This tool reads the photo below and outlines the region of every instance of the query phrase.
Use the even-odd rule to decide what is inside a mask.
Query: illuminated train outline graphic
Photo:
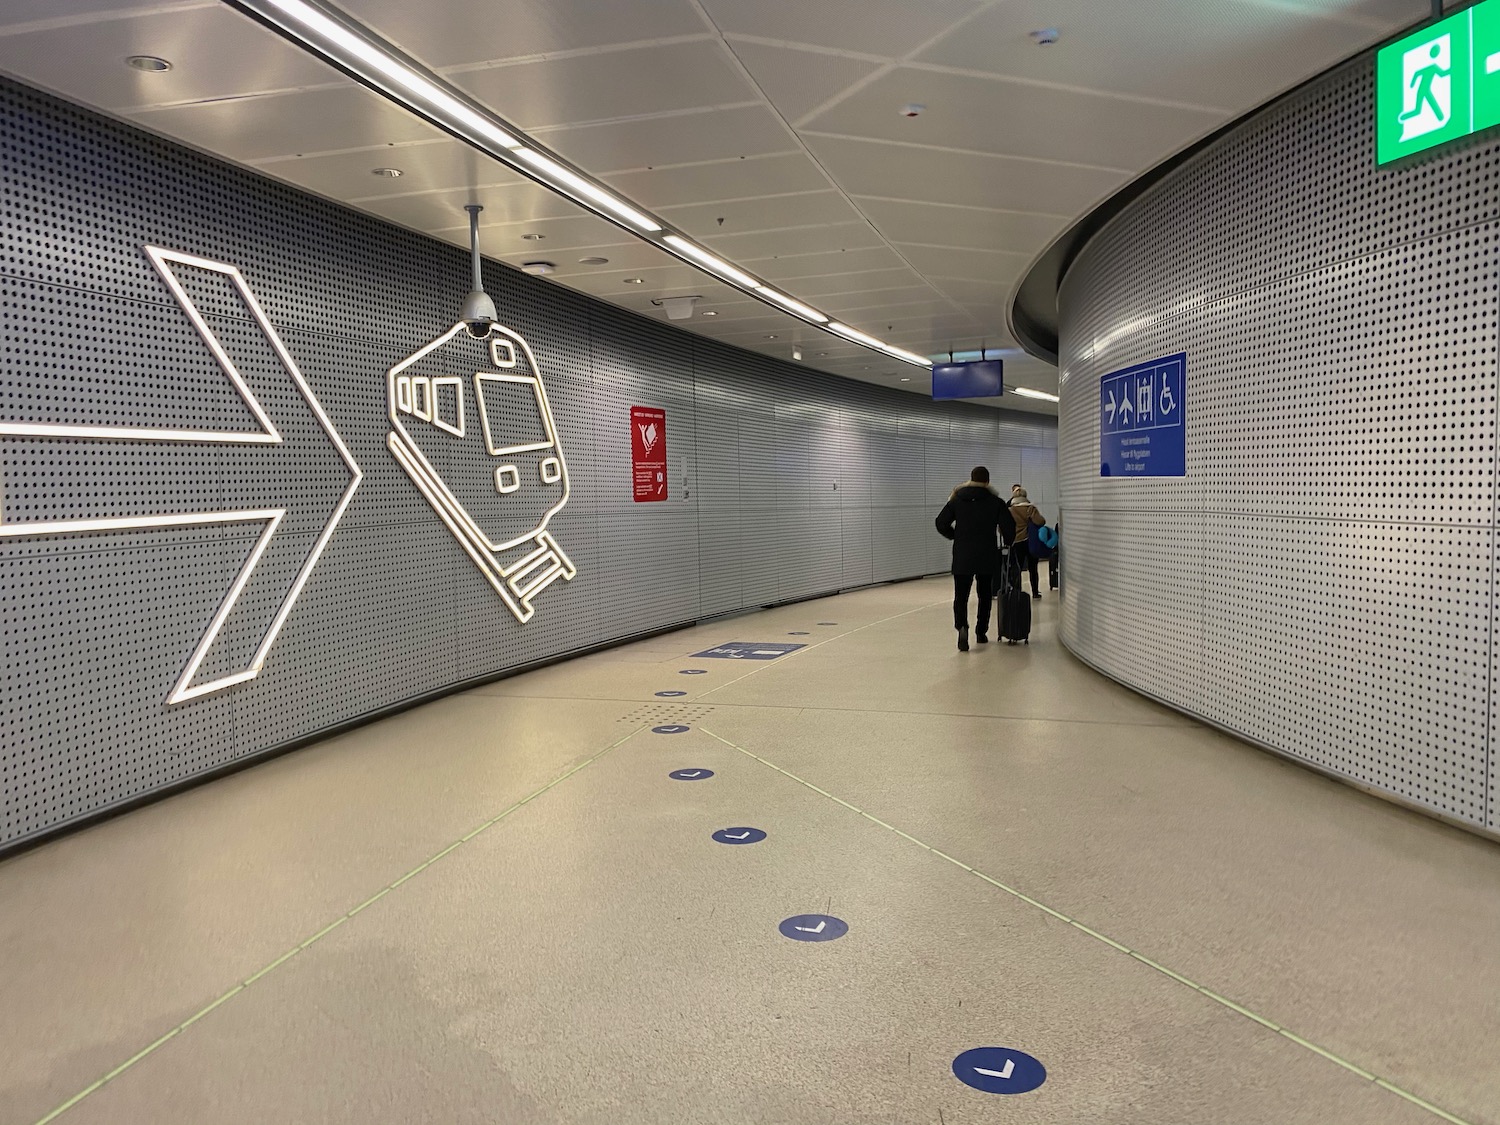
[[[487,336],[475,338],[463,321],[388,371],[388,407],[392,429],[387,438],[389,450],[518,621],[524,624],[534,616],[533,599],[556,580],[572,581],[578,570],[547,529],[551,519],[566,506],[570,495],[569,475],[540,371],[526,342],[511,330],[491,323]],[[464,353],[463,375],[451,374],[454,360],[444,355],[428,360],[442,349]],[[432,461],[455,464],[465,456],[471,464],[449,470],[451,485]],[[478,426],[466,406],[466,387],[472,390]],[[472,354],[481,350],[488,355],[488,369],[477,369],[485,362]],[[518,516],[524,528],[514,535]]]

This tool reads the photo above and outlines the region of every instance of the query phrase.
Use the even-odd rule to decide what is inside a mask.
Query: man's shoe
[[[989,639],[985,631],[981,631],[976,634],[976,642],[979,644],[985,644],[989,643]]]
[[[958,631],[958,651],[965,652],[969,651],[969,630],[967,626],[961,626]]]
[[[1038,600],[1042,598],[1042,594],[1039,592],[1033,592],[1032,597]]]

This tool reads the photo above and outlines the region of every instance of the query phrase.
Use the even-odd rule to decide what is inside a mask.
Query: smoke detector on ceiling
[[[522,268],[523,272],[531,275],[542,276],[552,273],[557,269],[554,263],[546,261],[531,261],[523,263]]]
[[[909,118],[914,118],[920,116],[925,110],[925,105],[917,103],[909,103],[901,107],[900,112],[902,116]]]
[[[1046,28],[1029,32],[1030,37],[1038,46],[1049,46],[1057,43],[1059,36],[1058,28]]]

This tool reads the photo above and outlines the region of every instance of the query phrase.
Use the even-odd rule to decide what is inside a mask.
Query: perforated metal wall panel
[[[946,568],[946,545],[933,531],[934,503],[981,461],[996,466],[997,478],[1053,472],[1057,432],[1052,420],[925,400],[728,348],[495,265],[485,275],[504,324],[531,349],[555,424],[556,443],[512,439],[545,430],[544,413],[514,343],[485,383],[470,381],[499,354],[462,337],[408,367],[401,391],[393,369],[450,329],[469,280],[463,253],[0,81],[0,460],[3,464],[0,586],[0,847],[400,702],[615,639],[727,612]],[[563,490],[562,461],[569,495],[546,529],[576,571],[535,592],[525,624],[507,606],[475,558],[515,513],[503,501],[506,464],[532,488]],[[630,407],[665,409],[669,499],[637,504],[632,495]],[[172,267],[185,296],[245,383],[241,394],[143,250],[151,245],[209,261]],[[243,518],[114,530],[37,532],[47,522],[241,514]],[[254,674],[229,687],[169,702],[201,639],[212,638],[187,688],[253,670],[269,629],[285,618]],[[457,516],[424,495],[422,466],[393,437],[395,416],[455,500]],[[211,265],[235,266],[312,393],[305,396],[232,277]],[[17,435],[15,425],[125,428],[114,437]],[[267,431],[249,401],[260,405],[281,441],[244,441]],[[144,429],[191,431],[194,441],[141,436]],[[333,434],[363,475],[340,515],[353,475]],[[227,594],[241,577],[244,591],[219,621]],[[286,510],[266,542],[267,509]]]
[[[1062,412],[1059,465],[1065,541],[1064,639],[1078,654],[1123,682],[1302,760],[1475,826],[1500,828],[1494,791],[1497,274],[1500,144],[1492,135],[1386,169],[1374,164],[1373,59],[1362,59],[1331,73],[1229,133],[1136,200],[1089,243],[1068,272],[1061,292]],[[1100,477],[1100,376],[1180,350],[1187,353],[1186,477],[1123,480]]]

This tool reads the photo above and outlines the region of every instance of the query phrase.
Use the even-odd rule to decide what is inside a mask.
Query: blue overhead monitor
[[[932,369],[932,399],[937,400],[963,399],[997,397],[1003,395],[1003,361],[998,359],[962,363],[936,364]]]

